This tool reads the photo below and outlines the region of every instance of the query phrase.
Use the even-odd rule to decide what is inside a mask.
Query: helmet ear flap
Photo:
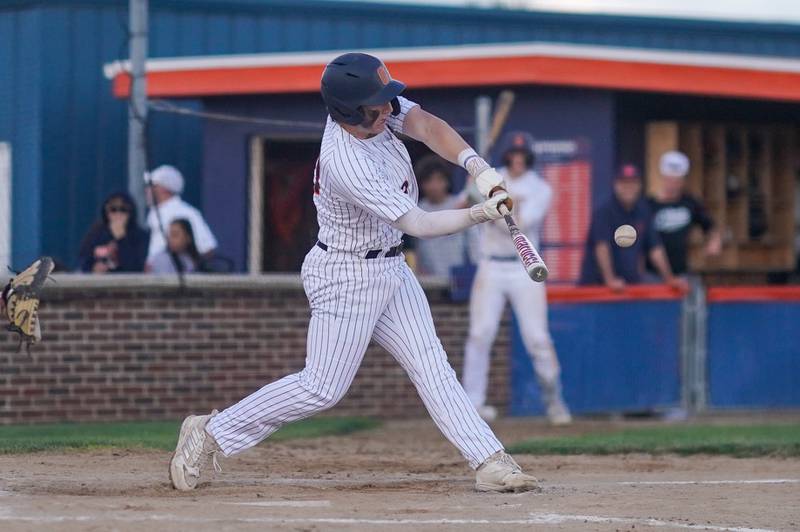
[[[343,123],[350,125],[357,125],[362,123],[365,117],[361,107],[358,107],[354,109],[349,108],[346,104],[339,99],[329,94],[323,97],[328,112],[336,122]]]

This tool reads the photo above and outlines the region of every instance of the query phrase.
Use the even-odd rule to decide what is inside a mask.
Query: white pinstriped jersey
[[[320,154],[314,178],[314,201],[317,211],[320,241],[337,250],[360,253],[376,249],[386,249],[400,244],[402,233],[390,224],[416,206],[418,198],[418,188],[408,152],[403,144],[392,131],[402,133],[404,120],[408,111],[418,104],[399,96],[401,111],[398,116],[389,116],[386,130],[377,136],[367,139],[357,139],[329,117],[322,140]]]

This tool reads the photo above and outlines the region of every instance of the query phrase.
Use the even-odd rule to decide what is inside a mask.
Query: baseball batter
[[[533,283],[520,263],[504,222],[500,220],[484,224],[481,228],[480,250],[482,255],[473,284],[470,303],[470,328],[465,350],[463,386],[484,420],[493,421],[498,413],[493,406],[486,404],[490,353],[506,303],[510,302],[517,317],[523,342],[531,358],[549,419],[555,425],[570,424],[571,416],[562,398],[559,363],[548,329],[547,306],[545,283]],[[508,134],[501,144],[501,153],[505,166],[498,171],[505,177],[506,188],[514,199],[513,213],[522,232],[526,234],[537,249],[542,222],[551,204],[552,190],[549,184],[531,169],[534,163],[533,140],[529,134],[522,132],[513,132]]]
[[[428,238],[460,231],[478,223],[500,218],[499,204],[513,205],[502,187],[502,177],[475,153],[449,125],[400,95],[406,85],[392,78],[378,57],[351,52],[336,58],[326,66],[320,83],[328,115],[312,189],[320,228],[316,245],[308,252],[300,272],[311,309],[305,369],[265,386],[221,412],[203,416],[190,416],[184,420],[170,467],[170,477],[175,489],[193,490],[209,458],[215,463],[218,452],[228,457],[256,445],[285,424],[333,407],[349,388],[371,338],[387,349],[406,370],[437,426],[476,471],[476,489],[483,491],[516,491],[536,488],[536,478],[524,474],[477,412],[457,380],[434,329],[431,313],[423,290],[405,262],[400,247],[402,233]],[[482,194],[489,199],[468,209],[427,212],[417,208],[418,189],[408,152],[395,133],[402,133],[427,144],[432,150],[451,162],[458,162],[473,176]]]

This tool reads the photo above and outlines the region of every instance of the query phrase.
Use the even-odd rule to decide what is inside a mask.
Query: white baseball
[[[614,239],[617,245],[624,248],[629,247],[635,243],[637,237],[637,233],[634,227],[626,224],[618,227],[615,231],[614,235]]]

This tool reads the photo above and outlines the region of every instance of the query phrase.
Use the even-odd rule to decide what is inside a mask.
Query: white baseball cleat
[[[497,408],[489,405],[484,405],[477,407],[477,411],[480,417],[486,422],[490,423],[496,420],[498,416]]]
[[[487,459],[477,470],[476,477],[476,490],[484,492],[520,492],[540,489],[536,477],[523,473],[520,467],[511,456],[503,451],[499,451]]]
[[[566,426],[572,423],[572,417],[567,407],[563,401],[555,401],[548,406],[547,411],[547,416],[551,425],[556,426]]]
[[[219,412],[215,409],[210,415],[196,416],[189,416],[183,421],[180,431],[178,442],[170,463],[169,474],[171,482],[175,489],[183,491],[188,491],[193,489],[197,486],[202,470],[207,464],[209,458],[211,457],[215,471],[222,472],[217,460],[217,453],[222,451],[214,440],[204,429],[208,421]]]

